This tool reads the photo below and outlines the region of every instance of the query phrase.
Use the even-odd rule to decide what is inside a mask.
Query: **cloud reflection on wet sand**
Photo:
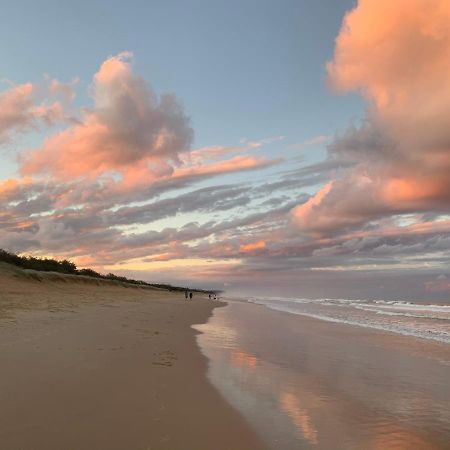
[[[199,327],[205,334],[199,335],[200,346],[210,361],[209,378],[232,405],[242,413],[273,449],[294,450],[302,449],[343,450],[359,448],[370,450],[404,450],[408,449],[441,450],[446,448],[446,436],[450,436],[450,403],[448,399],[447,381],[450,375],[450,365],[442,362],[442,345],[433,342],[415,343],[414,338],[392,336],[387,333],[364,331],[357,327],[329,323],[270,310],[262,306],[231,302],[228,307],[217,309],[209,323]]]

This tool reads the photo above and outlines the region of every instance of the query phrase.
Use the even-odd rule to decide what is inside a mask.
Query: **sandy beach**
[[[195,295],[193,302],[187,302],[182,294],[152,289],[125,287],[110,282],[85,278],[19,271],[3,264],[0,268],[0,405],[0,448],[9,450],[118,449],[248,450],[265,448],[244,418],[223,399],[206,377],[207,361],[198,349],[192,324],[205,323],[214,308],[221,305]]]

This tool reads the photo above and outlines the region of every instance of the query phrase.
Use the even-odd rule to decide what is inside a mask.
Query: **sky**
[[[0,24],[0,247],[23,254],[72,259],[78,266],[154,281],[225,290],[229,293],[278,296],[434,300],[450,298],[450,26],[450,6],[447,0],[345,0],[135,1],[19,1],[3,3]]]

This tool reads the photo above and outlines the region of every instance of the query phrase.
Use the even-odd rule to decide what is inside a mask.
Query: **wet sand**
[[[327,450],[448,450],[450,446],[450,350],[448,344],[355,326],[329,322],[308,317],[273,310],[261,305],[230,301],[225,308],[216,309],[208,323],[199,327],[205,333],[197,336],[201,347],[210,360],[209,377],[220,391],[252,424],[270,448],[288,450],[314,449]]]
[[[209,300],[195,296],[193,302],[185,302],[183,294],[154,290],[118,286],[114,284],[56,276],[41,276],[40,282],[34,275],[16,271],[2,265],[0,269],[0,449],[11,450],[112,449],[123,450],[203,450],[253,450],[265,448],[245,420],[226,402],[206,378],[207,361],[198,349],[192,324],[205,322],[214,307]]]

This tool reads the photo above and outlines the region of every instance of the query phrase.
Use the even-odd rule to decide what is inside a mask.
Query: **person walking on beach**
[[[191,301],[193,297],[193,293],[191,292],[190,291],[189,296],[189,297]]]
[[[185,294],[185,299],[188,299],[188,292],[186,289]]]

